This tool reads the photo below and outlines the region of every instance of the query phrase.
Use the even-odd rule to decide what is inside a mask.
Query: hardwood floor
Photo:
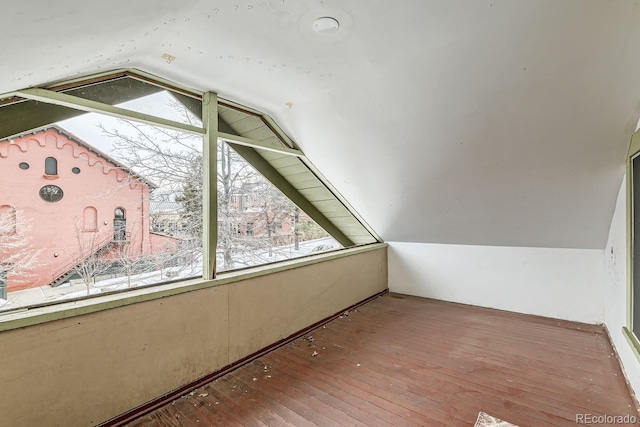
[[[132,422],[128,426],[208,426],[212,425],[277,426],[337,425],[388,426],[472,426],[480,411],[521,426],[575,426],[576,414],[638,415],[604,330],[599,327],[394,294],[387,294],[236,370]]]

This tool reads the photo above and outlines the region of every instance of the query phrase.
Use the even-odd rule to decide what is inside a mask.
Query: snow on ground
[[[91,285],[88,292],[85,284],[77,280],[66,282],[57,287],[46,286],[19,291],[10,292],[8,300],[0,299],[0,311],[15,308],[24,307],[45,302],[56,301],[85,297],[89,295],[98,295],[105,292],[133,288],[141,286],[161,283],[171,280],[182,280],[201,276],[202,272],[202,257],[187,266],[168,267],[161,270],[131,276],[131,280],[126,276],[101,280]],[[271,257],[266,249],[250,253],[236,254],[234,258],[234,265],[229,268],[221,268],[220,272],[225,271],[295,258],[341,248],[340,244],[334,239],[329,237],[299,242],[299,249],[295,250],[293,244],[273,247]],[[217,259],[218,267],[223,265],[222,253],[217,253]]]
[[[233,269],[242,268],[291,259],[341,248],[341,246],[333,237],[326,237],[312,240],[299,242],[299,249],[295,250],[293,244],[290,244],[272,248],[272,253],[270,257],[268,249],[239,254],[235,254],[233,260],[233,265],[228,267],[224,266],[222,253],[218,250],[217,257],[217,264],[219,267],[219,271],[228,271]]]

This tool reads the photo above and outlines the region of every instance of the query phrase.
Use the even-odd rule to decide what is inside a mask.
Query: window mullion
[[[18,96],[23,98],[45,103],[52,104],[75,109],[87,112],[98,113],[127,120],[130,120],[155,126],[160,126],[171,129],[186,132],[197,134],[203,134],[203,129],[198,127],[163,118],[126,109],[62,93],[50,91],[45,89],[32,88],[17,91]]]
[[[203,233],[203,275],[204,279],[213,279],[215,275],[216,250],[218,233],[217,218],[217,150],[218,128],[218,107],[217,94],[208,92],[203,95],[202,107],[203,111],[202,119],[205,132],[203,139]]]

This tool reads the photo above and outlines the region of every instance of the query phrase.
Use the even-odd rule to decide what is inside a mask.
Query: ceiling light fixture
[[[313,30],[317,33],[323,34],[324,33],[332,33],[338,31],[340,25],[338,21],[334,18],[330,17],[321,17],[314,21],[312,25]]]

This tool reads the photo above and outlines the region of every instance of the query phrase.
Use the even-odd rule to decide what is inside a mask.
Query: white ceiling
[[[604,248],[621,177],[628,143],[640,115],[640,8],[636,1],[428,0],[236,0],[232,1],[114,0],[107,2],[64,0],[49,2],[2,0],[3,27],[0,42],[0,93],[84,74],[124,67],[138,68],[200,90],[215,90],[223,96],[270,113],[349,202],[386,241],[590,248]],[[314,18],[332,15],[342,23],[339,32],[322,36],[310,30]],[[177,58],[170,65],[160,57],[165,52]]]

